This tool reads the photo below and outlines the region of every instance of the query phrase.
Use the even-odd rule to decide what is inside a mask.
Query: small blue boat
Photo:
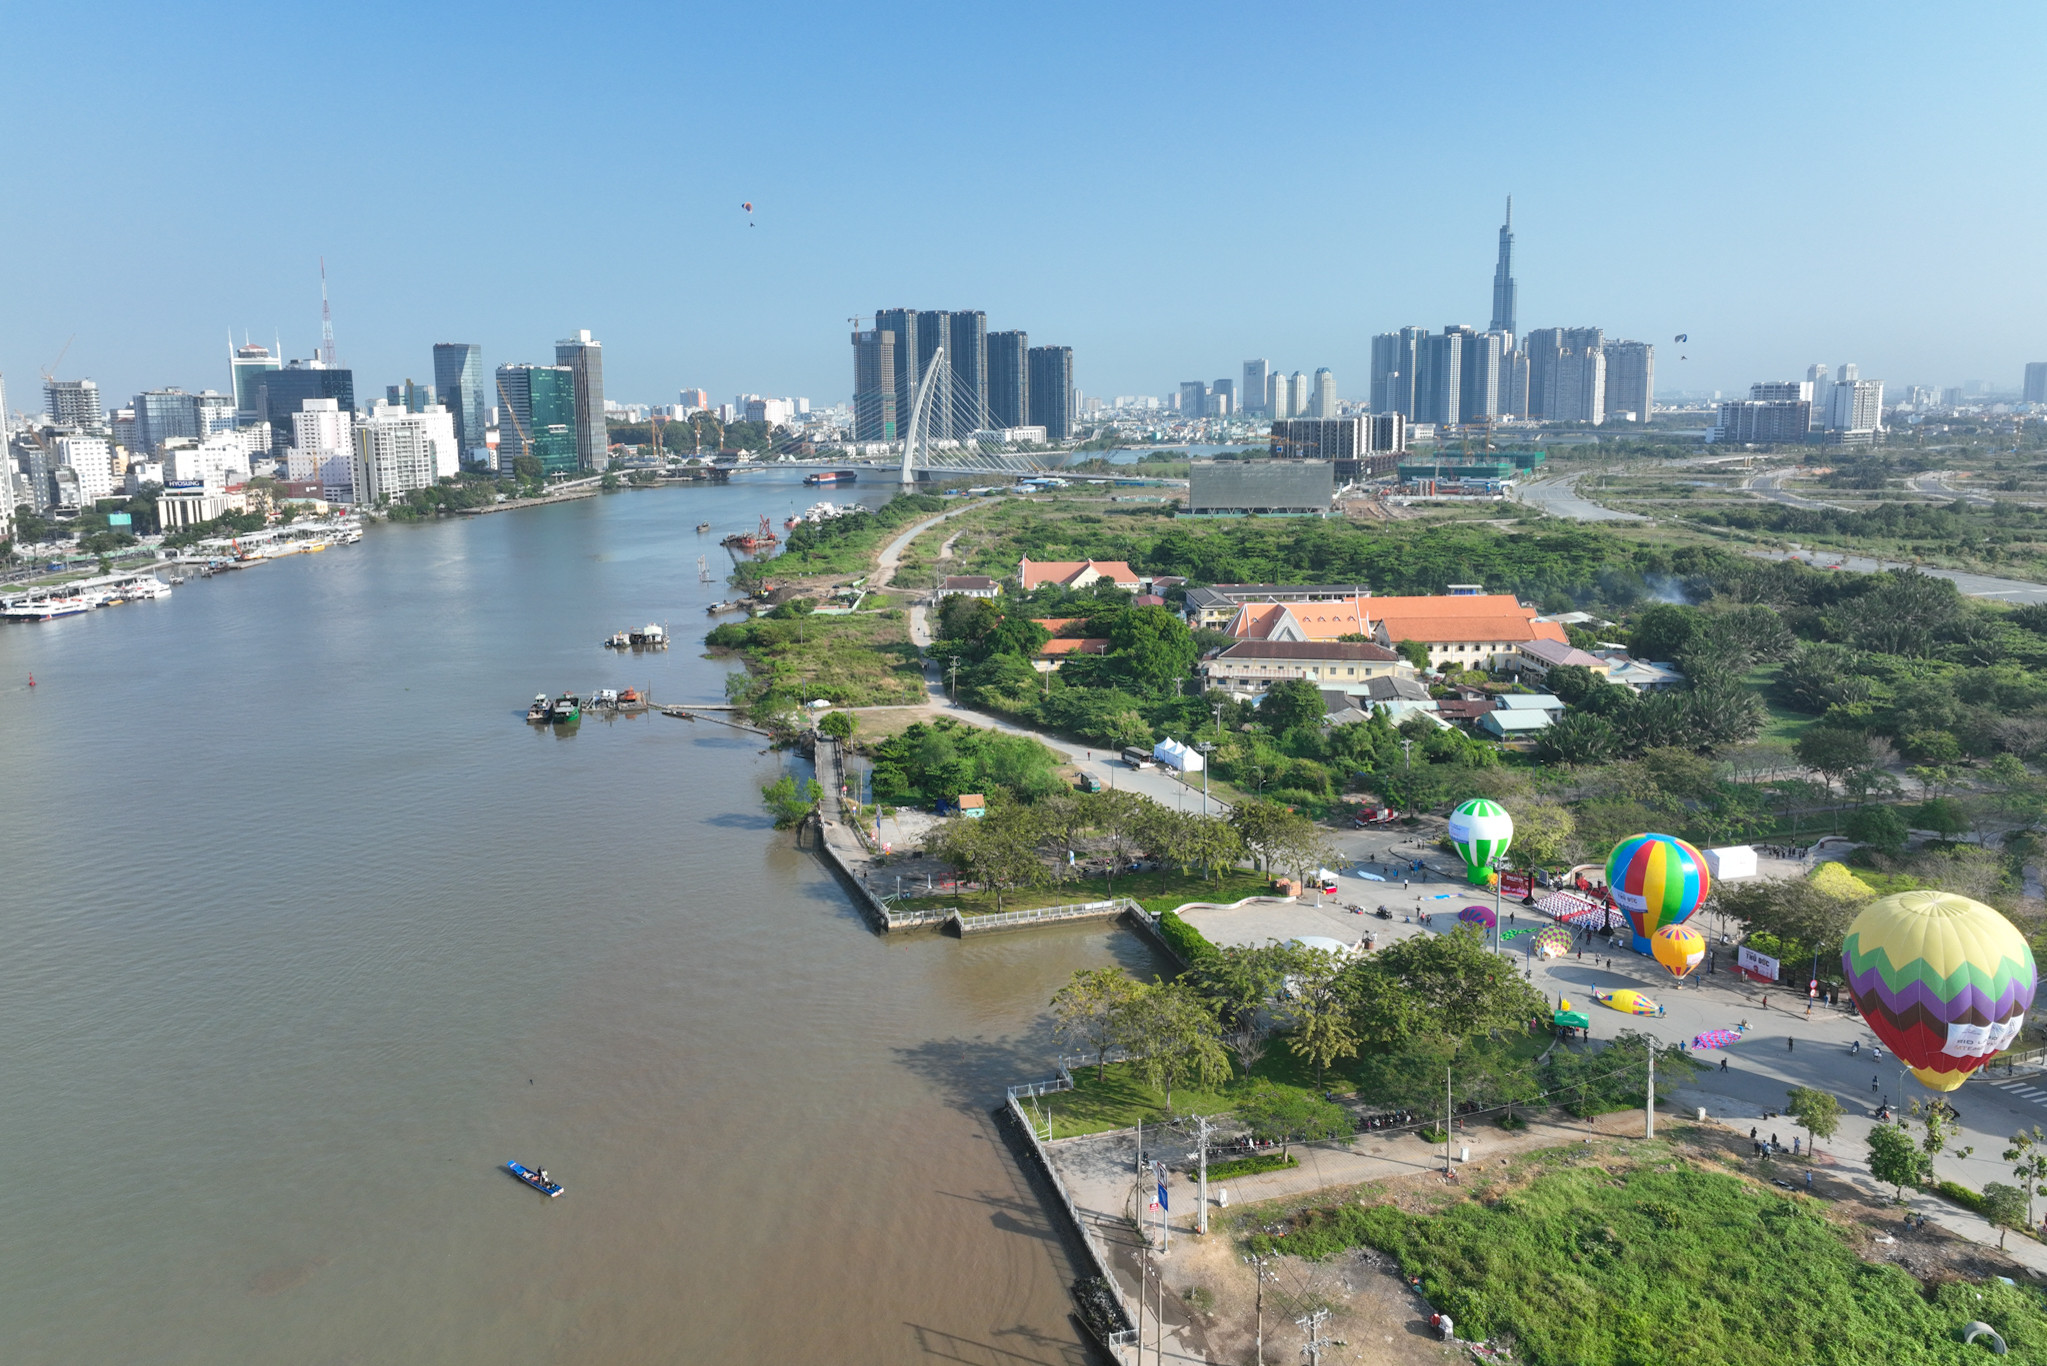
[[[524,1184],[550,1198],[557,1197],[563,1193],[564,1187],[551,1179],[544,1169],[533,1170],[516,1161],[509,1161],[506,1165],[506,1169]]]

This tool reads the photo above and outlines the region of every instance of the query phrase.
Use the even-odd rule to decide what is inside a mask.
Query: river
[[[785,763],[742,732],[652,715],[549,733],[521,720],[533,692],[650,684],[657,699],[719,699],[724,666],[699,655],[705,603],[728,593],[717,537],[820,497],[790,482],[637,491],[497,516],[371,529],[362,543],[180,586],[170,598],[0,631],[0,1156],[1,1356],[10,1362],[1083,1362],[1065,1288],[1075,1269],[988,1115],[1006,1083],[1050,1073],[1045,1001],[1072,969],[1114,957],[1140,969],[1153,961],[1129,936],[1094,926],[960,940],[871,935],[828,872],[765,822],[756,793]],[[664,655],[613,655],[600,639],[648,621],[669,621],[679,643]],[[545,1202],[500,1170],[509,1158],[547,1166],[568,1192]]]

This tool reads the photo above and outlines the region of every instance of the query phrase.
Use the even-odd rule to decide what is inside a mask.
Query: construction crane
[[[64,344],[56,358],[47,366],[41,370],[41,375],[46,384],[54,382],[56,377],[56,372],[75,339],[75,332]]]
[[[520,443],[520,456],[527,456],[531,454],[531,442],[525,429],[520,423],[515,409],[505,388],[502,374],[496,382],[502,406],[502,413],[510,419]],[[500,428],[500,438],[502,443],[502,434]],[[501,459],[499,468],[503,468]]]

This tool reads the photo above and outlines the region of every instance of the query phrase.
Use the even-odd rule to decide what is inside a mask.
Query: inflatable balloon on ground
[[[1486,885],[1490,882],[1492,862],[1505,855],[1511,844],[1514,828],[1511,816],[1502,806],[1488,799],[1476,798],[1460,804],[1450,815],[1448,829],[1449,837],[1466,867],[1468,880],[1472,885]]]
[[[1476,925],[1482,930],[1490,931],[1496,924],[1497,918],[1494,909],[1479,905],[1469,905],[1458,912],[1458,921]]]
[[[1629,837],[1614,848],[1606,864],[1608,891],[1632,924],[1634,937],[1633,946],[1638,952],[1650,953],[1649,936],[1666,925],[1681,924],[1690,916],[1711,889],[1704,857],[1696,848],[1682,840],[1664,834],[1644,833]]]
[[[1570,950],[1573,941],[1570,932],[1557,925],[1550,925],[1540,930],[1535,936],[1533,942],[1535,952],[1546,958],[1559,957]]]
[[[1595,998],[1602,1004],[1619,1012],[1637,1015],[1654,1015],[1660,1013],[1661,1007],[1651,999],[1633,989],[1622,989],[1609,994],[1601,995],[1595,992]]]
[[[1873,902],[1857,916],[1844,940],[1843,963],[1852,999],[1873,1031],[1931,1090],[1954,1090],[1975,1070],[2019,1037],[2036,988],[2036,964],[2024,936],[1994,909],[1959,895],[1923,890],[1896,894]]]
[[[1682,979],[1703,962],[1706,952],[1706,941],[1700,933],[1687,925],[1665,925],[1650,936],[1652,956],[1676,977]]]

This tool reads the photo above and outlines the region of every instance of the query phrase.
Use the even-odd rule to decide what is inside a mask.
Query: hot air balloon
[[[1512,843],[1513,821],[1508,812],[1495,802],[1482,798],[1474,798],[1459,805],[1450,815],[1448,827],[1449,837],[1466,866],[1468,881],[1473,885],[1488,885],[1492,879],[1491,866],[1494,860],[1504,856]]]
[[[1459,911],[1457,919],[1461,922],[1477,925],[1481,930],[1490,931],[1497,922],[1496,914],[1492,908],[1479,905],[1470,905]]]
[[[1639,952],[1650,952],[1649,935],[1666,925],[1683,923],[1710,891],[1710,881],[1704,858],[1694,846],[1672,836],[1643,832],[1621,842],[1610,854],[1606,868],[1607,886],[1616,904],[1627,914],[1634,931],[1633,947]]]
[[[1549,925],[1537,932],[1533,940],[1534,952],[1546,958],[1559,957],[1569,951],[1573,941],[1570,932],[1557,925]]]
[[[1604,1005],[1619,1012],[1637,1015],[1655,1015],[1661,1013],[1661,1007],[1649,997],[1631,989],[1622,989],[1609,994],[1601,995],[1595,992],[1595,999]]]
[[[1658,929],[1650,936],[1652,956],[1676,977],[1682,979],[1703,962],[1706,951],[1706,941],[1699,932],[1684,924],[1672,924]]]
[[[2036,988],[2035,961],[2025,938],[1996,910],[1959,895],[1920,889],[1875,900],[1856,917],[1844,941],[1843,963],[1851,996],[1867,1023],[1929,1089],[1954,1090],[1975,1070],[2019,1036]]]

